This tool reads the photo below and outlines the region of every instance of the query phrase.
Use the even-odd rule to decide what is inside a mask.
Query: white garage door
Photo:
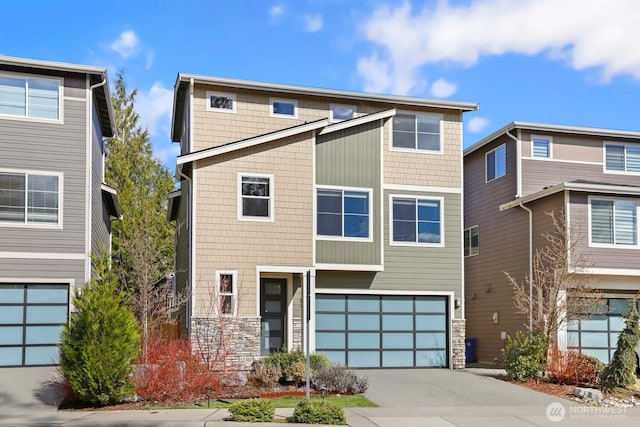
[[[0,283],[0,366],[42,366],[59,364],[58,345],[63,324],[67,322],[68,316],[69,284],[12,284]]]
[[[447,298],[438,296],[343,295],[331,294],[316,294],[316,351],[327,355],[332,361],[354,368],[448,367],[448,327]]]

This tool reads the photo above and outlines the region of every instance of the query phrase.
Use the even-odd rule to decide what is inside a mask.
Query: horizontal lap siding
[[[63,229],[43,229],[23,227],[18,228],[0,227],[0,251],[71,253],[84,253],[85,211],[85,170],[87,145],[86,140],[86,125],[85,102],[76,100],[64,99],[64,124],[56,124],[5,119],[0,119],[0,169],[7,168],[11,169],[59,172],[63,172]]]
[[[56,279],[75,280],[75,287],[81,287],[84,283],[84,271],[85,265],[83,260],[33,259],[0,259],[0,282],[5,282],[12,279],[28,279],[30,280],[43,279],[51,280]]]
[[[372,189],[372,211],[369,218],[373,223],[373,242],[353,242],[317,240],[316,245],[316,262],[321,263],[348,264],[381,264],[380,213],[380,121],[371,123],[322,136],[317,137],[316,144],[316,187],[324,185],[355,187]]]

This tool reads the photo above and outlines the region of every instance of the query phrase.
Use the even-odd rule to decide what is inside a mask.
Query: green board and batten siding
[[[376,121],[366,124],[316,137],[316,183],[317,187],[328,186],[353,187],[371,189],[373,200],[372,206],[373,232],[373,242],[336,241],[320,240],[316,241],[316,262],[330,264],[348,264],[381,265],[380,213],[381,153],[381,121]]]

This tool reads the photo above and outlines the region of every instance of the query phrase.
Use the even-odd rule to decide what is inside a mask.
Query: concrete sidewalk
[[[580,405],[493,378],[498,371],[477,369],[455,371],[436,369],[416,370],[375,370],[358,372],[369,378],[370,386],[366,396],[381,406],[376,408],[350,408],[345,410],[348,424],[353,427],[474,426],[483,425],[501,427],[536,426],[558,426],[565,427],[604,426],[631,427],[640,425],[640,408],[603,408]],[[57,411],[54,406],[41,405],[37,406],[8,408],[6,399],[0,406],[0,426],[40,425],[45,426],[158,426],[162,427],[185,426],[255,426],[256,424],[223,421],[229,415],[226,409],[106,411]],[[280,419],[290,416],[294,409],[279,409],[275,412]],[[260,423],[265,426],[281,426],[283,423]]]

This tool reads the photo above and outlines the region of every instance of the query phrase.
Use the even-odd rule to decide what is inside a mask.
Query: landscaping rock
[[[602,403],[603,399],[603,395],[601,391],[596,389],[580,387],[575,387],[574,392],[573,390],[573,395],[580,398],[585,403],[594,403],[598,404]]]

